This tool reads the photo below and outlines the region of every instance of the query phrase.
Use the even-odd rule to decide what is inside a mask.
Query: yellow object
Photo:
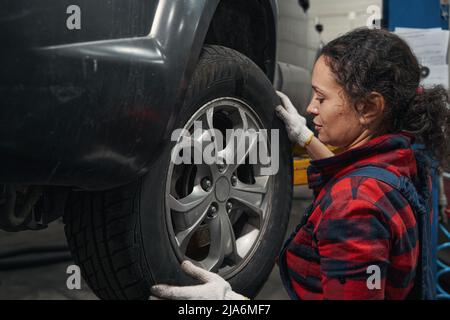
[[[295,144],[293,149],[294,161],[293,165],[294,169],[294,185],[307,185],[308,181],[307,176],[307,169],[309,165],[311,160],[308,155],[306,149],[296,144]],[[330,150],[336,153],[340,153],[339,152],[338,148],[327,146]]]
[[[307,150],[306,152],[306,148],[299,146],[301,145],[295,144],[293,148],[293,151],[294,157],[308,157]]]
[[[305,185],[308,183],[307,176],[307,169],[310,163],[310,159],[308,158],[297,158],[295,159],[294,160],[294,166],[293,164],[294,170],[294,185]]]

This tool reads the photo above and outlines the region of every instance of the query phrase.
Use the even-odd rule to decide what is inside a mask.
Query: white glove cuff
[[[300,146],[305,147],[305,144],[310,142],[314,135],[314,133],[306,126],[304,126],[300,131],[297,138],[297,141]]]

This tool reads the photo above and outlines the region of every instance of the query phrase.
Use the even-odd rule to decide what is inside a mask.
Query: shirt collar
[[[362,146],[342,152],[332,157],[318,160],[312,160],[308,169],[308,183],[310,188],[314,190],[316,196],[325,184],[333,178],[337,178],[349,172],[354,168],[366,165],[371,165],[383,167],[399,175],[412,176],[415,172],[415,161],[411,145],[414,139],[412,134],[403,131],[399,133],[381,135],[372,139]]]

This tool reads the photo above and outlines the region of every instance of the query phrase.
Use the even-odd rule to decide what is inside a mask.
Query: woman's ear
[[[358,109],[360,117],[359,118],[361,125],[368,127],[374,124],[378,125],[382,118],[384,112],[385,106],[385,102],[384,98],[380,93],[376,92],[371,92],[365,101],[365,103],[361,105]]]

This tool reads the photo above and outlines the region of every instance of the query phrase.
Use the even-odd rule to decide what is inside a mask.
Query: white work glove
[[[203,282],[203,284],[191,286],[182,286],[184,287],[166,285],[162,284],[152,286],[151,291],[153,295],[160,299],[183,300],[247,300],[247,298],[233,291],[229,283],[217,274],[208,271],[196,266],[188,260],[182,262],[181,269],[187,274],[194,278]],[[155,297],[151,297],[151,299],[155,299]]]
[[[306,119],[300,115],[290,100],[286,95],[281,92],[277,91],[278,96],[280,97],[282,102],[284,106],[280,105],[276,107],[276,111],[278,116],[285,124],[288,135],[291,141],[298,144],[303,147],[311,142],[314,134],[306,125]]]

